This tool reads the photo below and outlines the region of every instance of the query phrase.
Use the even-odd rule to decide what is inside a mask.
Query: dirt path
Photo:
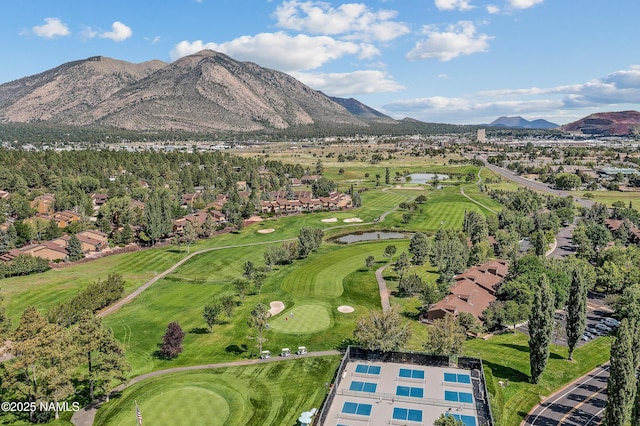
[[[341,354],[339,351],[331,350],[327,351],[310,352],[302,356],[278,357],[274,357],[267,359],[256,359],[242,360],[223,363],[179,367],[155,371],[135,377],[128,382],[117,387],[112,390],[112,394],[121,392],[127,388],[149,378],[175,373],[191,371],[215,369],[258,364],[272,362],[280,362],[287,361],[304,357],[315,357],[337,355]],[[72,417],[71,422],[77,426],[92,426],[94,422],[96,413],[101,403],[96,404],[92,404],[76,412]]]

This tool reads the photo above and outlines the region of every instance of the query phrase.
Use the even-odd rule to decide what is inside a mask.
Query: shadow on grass
[[[188,332],[191,334],[209,334],[209,330],[207,328],[201,327],[196,327],[198,328],[193,328]]]
[[[500,346],[502,346],[517,350],[523,352],[529,353],[529,347],[526,345],[520,345],[508,343],[501,343]]]
[[[237,345],[230,345],[225,348],[225,352],[232,353],[236,355],[240,355],[248,351],[247,345],[242,344],[240,347]]]
[[[418,321],[420,318],[420,311],[412,312],[405,311],[401,313],[401,314],[406,318],[413,321]]]
[[[493,376],[497,379],[507,379],[511,382],[514,383],[518,382],[529,383],[529,376],[520,371],[510,367],[497,364],[483,359],[483,363],[490,368]]]

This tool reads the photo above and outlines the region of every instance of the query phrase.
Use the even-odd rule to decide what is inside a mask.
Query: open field
[[[518,426],[530,410],[546,396],[574,379],[583,375],[609,360],[609,350],[612,338],[608,337],[601,337],[575,350],[574,361],[567,361],[567,348],[552,345],[550,359],[539,383],[535,386],[529,382],[529,360],[528,337],[521,333],[509,333],[493,337],[486,341],[479,339],[466,341],[464,354],[482,358],[489,392],[492,396],[491,405],[496,426]],[[499,381],[508,382],[508,386],[499,386]]]
[[[135,400],[137,400],[145,424],[156,425],[239,425],[295,425],[301,412],[320,407],[327,391],[323,384],[331,381],[340,361],[340,356],[316,358],[305,358],[240,367],[177,373],[151,378],[126,389],[120,397],[105,405],[99,410],[94,424],[108,426],[132,424],[135,420]]]
[[[612,207],[613,203],[617,201],[622,201],[627,207],[630,202],[634,203],[633,207],[637,209],[640,207],[640,192],[631,192],[609,191],[576,191],[576,195],[584,197],[585,192],[593,195],[593,197],[588,199],[605,204],[610,207]]]

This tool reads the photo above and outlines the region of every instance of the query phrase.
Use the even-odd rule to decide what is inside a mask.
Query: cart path
[[[464,186],[460,186],[460,193],[466,198],[477,205],[497,215],[498,213],[497,211],[472,198],[466,194],[465,194],[464,190]],[[477,180],[476,185],[480,184],[482,182],[480,174],[482,167],[478,170],[477,176]]]
[[[341,352],[334,350],[311,352],[301,356],[294,355],[287,357],[274,357],[267,359],[253,359],[241,360],[223,363],[188,366],[158,370],[135,377],[128,382],[120,385],[112,390],[111,394],[121,392],[127,388],[136,384],[146,379],[174,373],[203,370],[252,365],[273,362],[281,362],[296,359],[311,357],[317,357],[337,355],[341,355]],[[75,426],[92,426],[94,422],[96,413],[102,402],[100,402],[86,406],[73,414],[71,421]]]
[[[382,273],[386,268],[390,266],[390,264],[386,264],[375,271],[375,276],[378,283],[379,289],[380,294],[381,304],[383,311],[387,311],[391,309],[390,304],[389,297],[389,293],[387,288],[386,283],[382,275]]]

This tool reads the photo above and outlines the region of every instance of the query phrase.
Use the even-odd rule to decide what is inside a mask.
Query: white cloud
[[[448,30],[443,32],[438,32],[436,28],[429,26],[425,26],[423,30],[427,37],[425,40],[419,41],[413,49],[406,56],[408,60],[431,59],[437,59],[444,62],[452,59],[461,55],[468,55],[480,52],[486,52],[489,48],[489,43],[494,37],[484,34],[477,34],[476,29],[473,23],[469,21],[459,21],[457,24],[449,26]]]
[[[449,77],[450,76],[444,73],[441,74],[439,74],[438,73],[437,78],[448,79]]]
[[[338,96],[342,97],[376,93],[395,92],[405,88],[384,72],[377,70],[362,70],[348,73],[311,73],[293,72],[291,75],[313,89],[322,91],[329,96]]]
[[[383,110],[396,117],[410,116],[427,121],[438,121],[454,123],[477,123],[489,122],[502,115],[527,115],[532,119],[543,118],[561,125],[597,111],[606,111],[637,108],[640,103],[640,65],[635,65],[626,70],[615,71],[603,78],[591,80],[585,83],[543,88],[503,89],[473,93],[463,97],[449,97],[435,96],[426,98],[397,100],[384,106]]]
[[[83,26],[83,28],[80,33],[82,38],[84,39],[88,39],[96,37],[99,33],[92,28],[88,26]]]
[[[494,5],[488,5],[487,4],[486,9],[489,14],[497,14],[501,12],[501,10],[498,6]]]
[[[470,5],[468,0],[435,0],[436,7],[440,10],[457,10],[464,11],[473,9],[474,7]]]
[[[336,8],[325,2],[288,0],[278,6],[274,14],[278,27],[315,34],[338,36],[339,35],[352,40],[379,41],[389,41],[410,32],[409,27],[403,23],[392,20],[398,15],[396,11],[386,10],[372,11],[364,3],[353,3],[343,4]]]
[[[543,3],[544,0],[508,0],[509,5],[513,8],[516,9],[526,9],[535,6],[535,5]]]
[[[130,27],[116,20],[112,25],[112,31],[104,32],[100,34],[100,37],[110,39],[117,42],[123,41],[131,37],[133,33]]]
[[[230,56],[237,60],[254,62],[261,66],[267,67],[286,72],[313,69],[317,68],[330,61],[335,60],[345,55],[370,55],[374,52],[367,45],[363,46],[352,42],[340,41],[330,37],[322,36],[312,37],[305,35],[291,36],[283,32],[263,33],[252,36],[243,36],[227,42],[221,43],[210,42],[206,43],[200,40],[192,41],[183,41],[177,44],[171,52],[170,57],[175,60],[183,56],[192,54],[204,49],[210,49]]]
[[[32,29],[33,33],[41,37],[49,38],[53,38],[59,36],[66,36],[70,34],[68,27],[64,24],[57,18],[48,17],[44,19],[45,24],[38,26],[34,26]]]

